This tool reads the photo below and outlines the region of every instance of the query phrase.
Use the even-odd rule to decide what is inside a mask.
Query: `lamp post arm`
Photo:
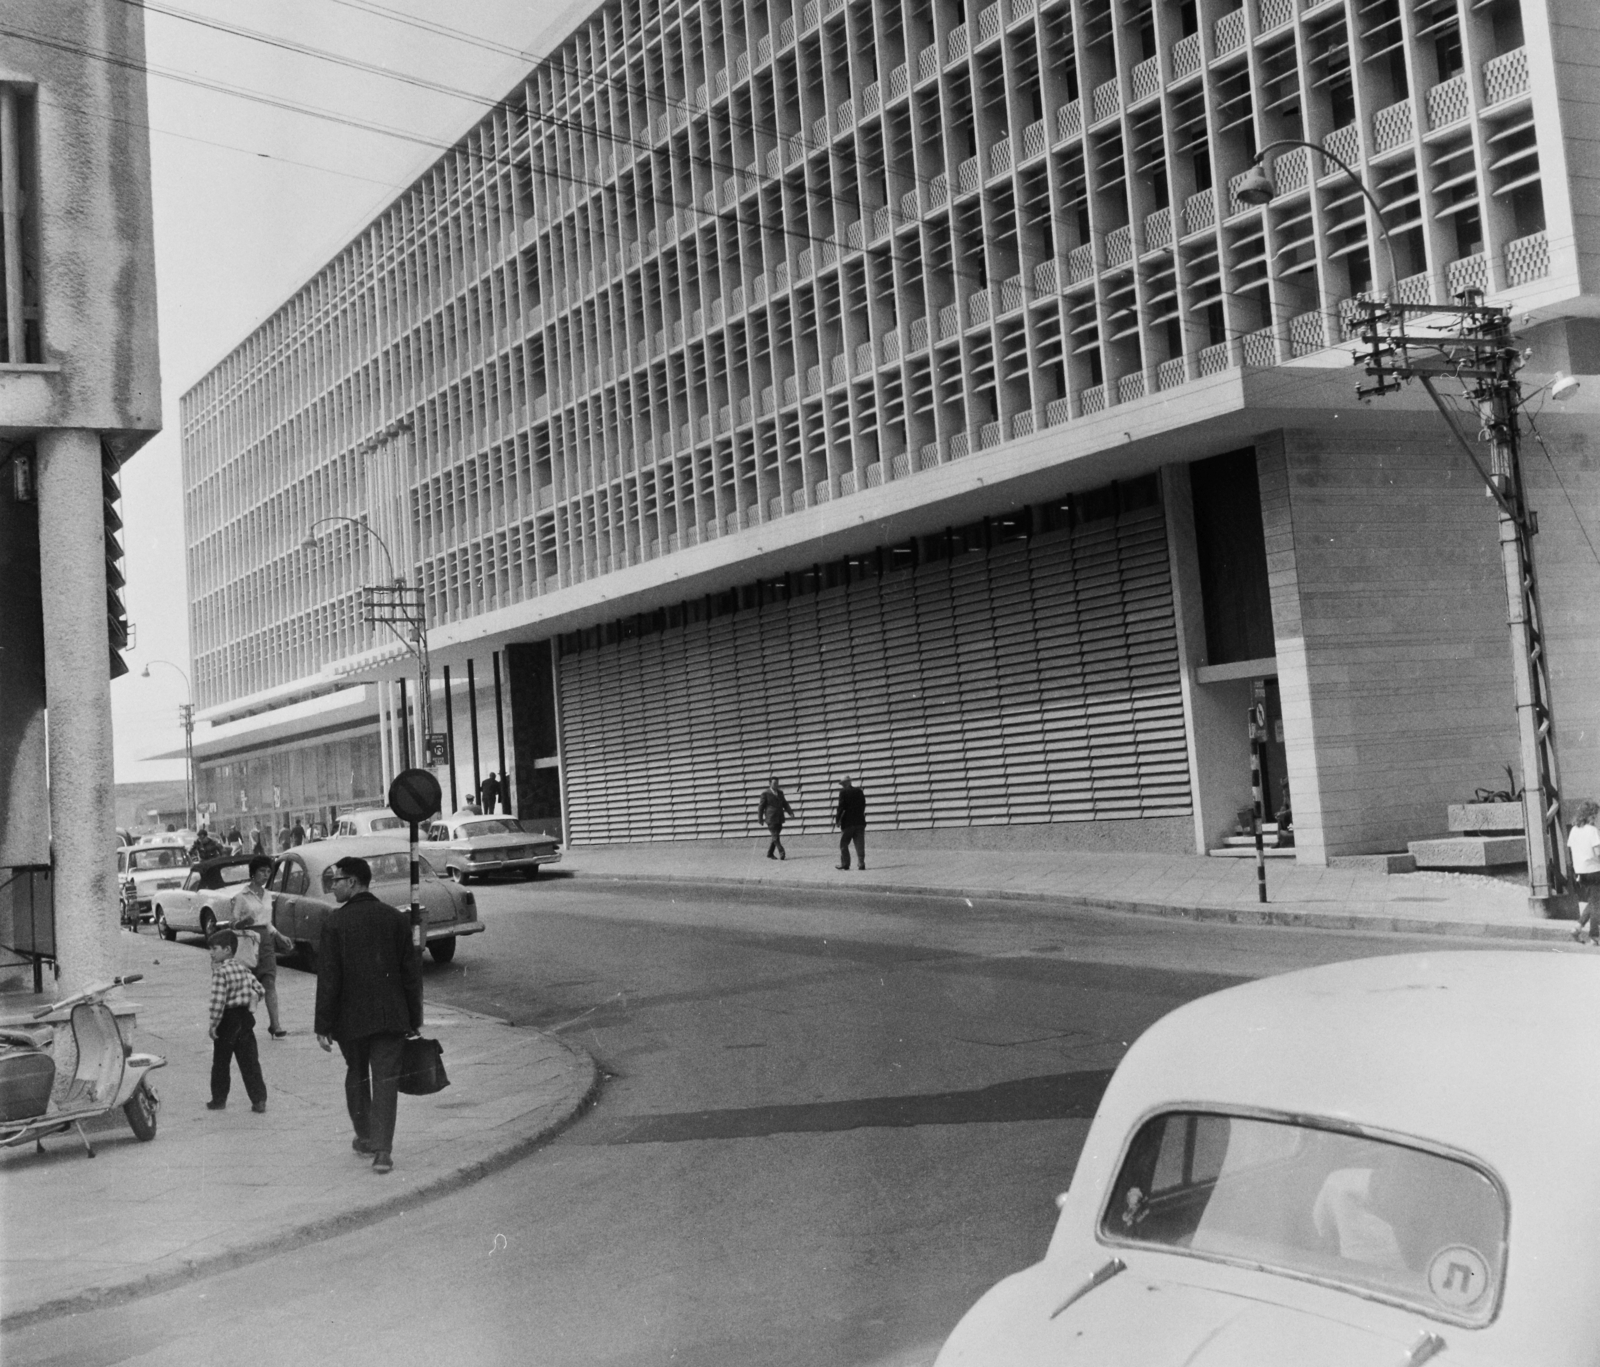
[[[393,555],[384,540],[366,521],[346,515],[328,515],[315,521],[308,530],[308,535],[315,532],[316,528],[328,522],[341,522],[348,523],[356,527],[372,538],[382,550],[388,563],[391,581],[400,582],[400,577],[396,571]]]
[[[1279,147],[1295,146],[1308,148],[1339,167],[1351,180],[1373,208],[1379,230],[1383,240],[1391,274],[1390,289],[1398,288],[1399,277],[1392,240],[1383,217],[1384,210],[1358,173],[1340,157],[1328,151],[1325,146],[1300,139],[1280,138],[1269,143],[1258,152],[1255,159],[1255,165],[1262,165],[1267,154]]]

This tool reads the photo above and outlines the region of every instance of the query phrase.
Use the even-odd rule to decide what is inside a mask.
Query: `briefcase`
[[[426,1095],[435,1093],[450,1085],[442,1061],[442,1047],[438,1041],[418,1036],[404,1039],[398,1090],[409,1095]]]

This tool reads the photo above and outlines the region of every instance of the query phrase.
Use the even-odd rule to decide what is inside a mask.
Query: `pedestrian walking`
[[[255,1019],[250,1008],[262,993],[262,987],[250,972],[235,956],[239,938],[232,929],[214,931],[207,940],[212,966],[209,1012],[210,1036],[214,1043],[210,1084],[211,1100],[206,1103],[208,1110],[224,1110],[230,1090],[232,1061],[237,1059],[240,1075],[255,1113],[265,1113],[267,1092],[261,1070],[254,1031]]]
[[[500,782],[494,771],[490,771],[480,783],[478,793],[483,813],[494,813],[501,790]]]
[[[370,893],[371,869],[365,860],[350,855],[334,863],[333,895],[340,905],[324,921],[318,957],[318,976],[314,1028],[320,1047],[329,1051],[336,1039],[346,1063],[345,1096],[354,1133],[353,1150],[372,1155],[374,1172],[390,1173],[404,1036],[419,1030],[423,1022],[421,968],[405,916]]]
[[[263,842],[263,832],[258,825],[252,827],[249,833],[250,851],[251,855],[261,855],[266,853]]]
[[[758,822],[767,828],[771,837],[766,854],[767,859],[786,859],[786,852],[781,841],[781,831],[786,818],[794,815],[792,807],[785,797],[777,777],[770,777],[767,789],[762,793],[758,805]]]
[[[293,843],[292,834],[292,829],[287,819],[277,835],[277,846],[279,853],[288,850]]]
[[[306,828],[297,816],[292,826],[290,842],[292,846],[300,846],[306,842]]]
[[[865,870],[864,839],[866,820],[866,800],[863,790],[847,776],[841,783],[834,821],[840,831],[840,869],[851,869],[850,848],[854,844],[858,866]]]
[[[1596,817],[1600,815],[1600,804],[1585,800],[1577,807],[1568,836],[1568,846],[1578,887],[1579,922],[1571,937],[1576,941],[1582,941],[1587,926],[1590,944],[1600,944],[1600,829],[1596,825]]]
[[[250,859],[248,881],[232,899],[232,927],[236,933],[247,932],[258,938],[257,951],[252,971],[262,986],[269,1019],[269,1036],[275,1040],[284,1038],[288,1033],[281,1025],[276,984],[276,961],[278,953],[291,951],[294,945],[275,928],[275,895],[266,889],[273,867],[272,858],[260,853]]]
[[[226,839],[227,853],[231,855],[241,855],[245,853],[244,838],[237,825],[229,830]]]

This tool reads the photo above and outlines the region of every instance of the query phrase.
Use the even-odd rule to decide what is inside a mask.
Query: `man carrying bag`
[[[372,1153],[374,1173],[392,1171],[392,1144],[405,1037],[420,1030],[423,1019],[421,968],[405,915],[370,894],[371,867],[360,857],[348,856],[336,862],[332,889],[339,906],[325,921],[317,954],[318,976],[314,1029],[322,1049],[330,1051],[336,1039],[347,1065],[345,1087],[347,1106],[355,1134],[352,1148],[360,1154]]]

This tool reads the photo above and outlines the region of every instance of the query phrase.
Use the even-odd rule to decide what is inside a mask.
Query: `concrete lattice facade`
[[[1236,725],[1248,667],[1280,679],[1295,804],[1309,819],[1307,855],[1388,848],[1442,818],[1442,796],[1494,777],[1509,734],[1508,667],[1495,598],[1493,531],[1431,408],[1352,416],[1338,351],[1354,296],[1387,284],[1413,302],[1480,287],[1532,324],[1544,369],[1600,370],[1589,331],[1594,127],[1581,87],[1600,50],[1594,14],[1570,0],[1040,0],[828,0],[660,5],[623,0],[579,20],[517,88],[189,394],[182,406],[196,702],[219,722],[403,668],[361,614],[360,586],[389,574],[378,552],[346,524],[306,552],[305,530],[327,515],[366,519],[423,594],[436,652],[473,653],[543,639],[1162,467],[1196,828],[1209,840],[1228,827],[1242,787],[1240,757],[1202,732]],[[1257,453],[1279,659],[1209,662],[1185,562],[1184,463],[1253,444]],[[1387,641],[1371,645],[1352,624],[1420,567],[1424,596],[1479,595],[1458,612],[1411,604]],[[1420,500],[1447,491],[1419,532],[1452,552],[1431,555],[1369,513],[1398,486]],[[1233,193],[1257,151],[1281,139],[1316,144],[1277,151],[1273,201],[1250,208]],[[1395,749],[1432,687],[1446,687],[1454,737]],[[1317,148],[1348,163],[1382,204],[1385,228],[1343,171]],[[1570,571],[1579,524],[1543,568]],[[1411,779],[1369,776],[1406,753]],[[1365,569],[1319,548],[1339,536]],[[557,692],[582,672],[556,656]],[[1325,492],[1330,464],[1347,490],[1342,503]]]
[[[1553,96],[1548,27],[1525,28],[1516,0],[1245,5],[1005,1],[965,16],[960,4],[810,3],[792,13],[779,4],[608,6],[584,24],[511,96],[184,400],[196,697],[206,707],[288,683],[368,644],[356,593],[363,566],[339,551],[306,561],[297,546],[316,517],[401,501],[396,553],[421,576],[432,623],[450,623],[869,487],[1240,364],[1283,362],[1337,339],[1341,305],[1372,279],[1375,225],[1364,202],[1338,168],[1301,148],[1277,158],[1278,200],[1246,210],[1228,192],[1256,148],[1282,136],[1324,143],[1363,174],[1385,204],[1408,299],[1473,285],[1536,297],[1571,292],[1577,262],[1567,202],[1558,121],[1535,116]],[[416,419],[412,440],[365,455],[361,443],[402,414]]]

